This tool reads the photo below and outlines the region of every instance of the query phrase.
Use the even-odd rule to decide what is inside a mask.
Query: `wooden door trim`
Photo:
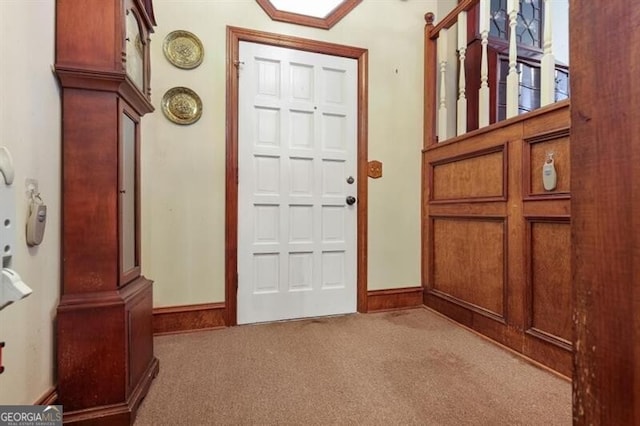
[[[238,189],[238,91],[239,42],[244,41],[355,59],[358,65],[357,95],[358,99],[357,116],[357,174],[358,178],[357,241],[356,257],[357,267],[357,311],[362,313],[367,312],[367,229],[368,192],[367,169],[368,145],[368,50],[360,48],[283,35],[228,26],[227,31],[226,99],[226,184],[225,207],[225,295],[226,321],[229,326],[237,324],[237,285]]]

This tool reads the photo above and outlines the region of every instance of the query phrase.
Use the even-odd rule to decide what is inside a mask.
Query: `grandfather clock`
[[[154,110],[150,102],[149,36],[155,24],[151,0],[56,0],[56,71],[62,90],[62,293],[57,312],[57,366],[59,403],[64,406],[65,423],[104,425],[132,424],[138,407],[160,366],[153,352],[152,318],[152,282],[140,274],[140,183],[139,155],[141,117]]]

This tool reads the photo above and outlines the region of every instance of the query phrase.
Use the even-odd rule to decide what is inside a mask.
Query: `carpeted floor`
[[[540,369],[428,310],[418,308],[394,312],[336,317],[235,327],[222,330],[156,337],[155,350],[160,362],[160,371],[140,409],[135,425],[311,425],[571,425],[571,386],[569,382]]]

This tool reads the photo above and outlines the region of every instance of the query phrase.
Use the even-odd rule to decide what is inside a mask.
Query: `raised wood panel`
[[[541,197],[563,197],[568,198],[570,190],[570,162],[569,139],[569,128],[543,134],[530,138],[525,139],[526,142],[523,153],[523,175],[524,181],[523,185],[525,199],[533,199]],[[542,170],[549,152],[553,152],[554,164],[557,176],[557,184],[555,189],[551,191],[544,190],[542,176]]]
[[[469,217],[459,218],[445,217],[441,218],[432,218],[433,254],[431,290],[435,290],[443,296],[448,296],[471,307],[476,307],[500,318],[504,317],[505,299],[505,279],[506,227],[504,218],[473,218]]]
[[[436,202],[468,200],[504,199],[506,192],[505,178],[506,174],[506,158],[505,145],[501,145],[481,151],[463,154],[449,159],[431,163],[432,170],[431,201]]]
[[[110,307],[100,300],[100,306],[96,306],[88,299],[84,304],[59,305],[58,309],[57,322],[58,332],[57,336],[58,384],[60,403],[64,405],[66,411],[80,410],[89,407],[115,405],[123,400],[127,383],[126,371],[124,367],[126,350],[125,328],[125,317],[122,307],[122,301],[114,300]]]
[[[64,137],[62,142],[63,158],[63,187],[64,193],[62,218],[63,234],[63,293],[89,292],[110,290],[119,279],[118,266],[119,243],[117,222],[118,218],[118,145],[113,142],[118,140],[118,94],[107,92],[98,92],[76,89],[66,89],[63,93],[63,120],[62,125]],[[91,240],[91,250],[86,250],[86,242]],[[92,183],[88,191],[88,182]]]
[[[528,330],[539,338],[546,339],[567,349],[571,348],[572,333],[571,310],[566,308],[572,305],[571,272],[570,254],[571,250],[571,235],[569,218],[528,218],[527,223],[529,250],[525,254],[529,264],[528,279],[529,290],[528,317]]]
[[[153,358],[153,348],[152,293],[150,290],[139,294],[141,295],[131,302],[128,309],[128,324],[129,330],[128,334],[129,360],[129,387],[133,386],[140,381],[145,372],[149,366],[149,360]]]

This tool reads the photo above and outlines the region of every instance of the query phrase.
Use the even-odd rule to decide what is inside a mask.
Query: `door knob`
[[[352,196],[347,196],[346,201],[346,202],[348,205],[352,205],[356,203],[356,198]]]

